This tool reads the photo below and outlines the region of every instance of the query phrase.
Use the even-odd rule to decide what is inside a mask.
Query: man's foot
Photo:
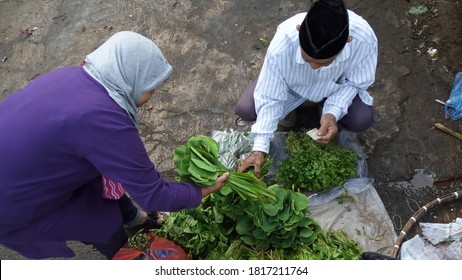
[[[235,125],[239,127],[248,127],[250,128],[254,122],[246,121],[241,118],[242,117],[237,117],[235,121]]]

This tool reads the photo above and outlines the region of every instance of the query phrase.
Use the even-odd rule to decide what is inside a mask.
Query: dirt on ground
[[[38,1],[0,0],[0,100],[24,86],[38,75],[64,65],[78,65],[84,57],[117,31],[132,30],[154,39],[172,65],[174,70],[171,77],[151,100],[152,109],[145,108],[140,112],[142,121],[142,136],[152,160],[167,179],[173,179],[175,173],[172,158],[172,150],[193,135],[208,134],[216,130],[248,130],[250,126],[240,126],[235,121],[234,107],[244,88],[258,76],[267,46],[280,22],[297,13],[306,11],[312,1],[278,0],[169,0],[149,1],[141,0],[87,1],[48,0]],[[462,2],[455,0],[438,1],[430,0],[385,1],[379,0],[346,0],[347,7],[365,18],[374,29],[379,41],[379,57],[376,81],[370,90],[377,113],[377,121],[373,128],[357,136],[367,156],[368,176],[374,179],[374,185],[398,233],[415,211],[431,201],[452,192],[462,190],[462,140],[434,127],[438,122],[454,131],[462,133],[462,123],[446,117],[443,105],[435,100],[446,101],[449,97],[456,73],[462,71]],[[462,205],[458,199],[429,211],[422,219],[433,222],[450,222],[462,215]],[[77,259],[97,259],[102,257],[87,247],[76,246]],[[18,255],[0,246],[0,259],[23,259]]]

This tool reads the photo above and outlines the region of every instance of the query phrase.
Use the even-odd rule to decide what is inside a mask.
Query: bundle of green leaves
[[[305,195],[276,185],[269,186],[275,190],[277,201],[273,203],[257,204],[242,199],[230,190],[213,194],[204,199],[201,205],[197,208],[171,213],[161,228],[154,231],[157,236],[161,236],[173,241],[185,249],[191,259],[234,260],[254,259],[263,260],[281,260],[288,259],[297,260],[308,259],[312,260],[333,259],[358,259],[362,253],[358,244],[341,231],[324,232],[316,221],[308,217],[308,201]]]
[[[352,177],[357,176],[357,162],[359,158],[357,154],[350,150],[340,146],[332,141],[325,145],[318,144],[304,132],[296,132],[290,131],[286,140],[286,147],[289,153],[289,157],[282,161],[276,175],[276,179],[279,184],[285,187],[294,187],[309,191],[325,191],[341,185],[347,180]]]
[[[193,182],[200,186],[211,186],[215,184],[217,178],[226,172],[231,173],[225,186],[228,186],[244,200],[258,200],[263,201],[267,199],[274,200],[275,198],[274,193],[268,189],[266,183],[262,180],[258,178],[251,172],[238,172],[227,168],[218,160],[219,152],[219,148],[217,142],[208,136],[200,135],[189,138],[187,143],[179,146],[174,150],[173,160],[179,174],[178,181],[187,182]]]
[[[334,230],[329,232],[324,232],[318,235],[317,239],[312,244],[302,244],[298,246],[287,248],[275,248],[267,250],[262,250],[253,246],[249,246],[240,240],[233,240],[228,247],[217,247],[212,249],[206,257],[212,260],[357,260],[361,258],[362,251],[358,243],[350,238],[343,230]]]
[[[267,250],[271,248],[289,248],[297,246],[301,244],[310,244],[316,240],[317,236],[321,231],[319,224],[314,220],[308,216],[308,199],[304,194],[283,188],[276,184],[269,187],[276,195],[276,202],[269,201],[262,204],[250,204],[244,201],[239,204],[240,208],[244,209],[244,213],[235,217],[236,227],[236,231],[242,241],[246,244],[251,245],[263,250]]]
[[[308,198],[303,194],[282,188],[278,185],[273,185],[268,188],[276,194],[276,201],[267,201],[263,203],[255,203],[251,201],[242,199],[227,187],[207,197],[197,209],[184,210],[173,214],[174,221],[169,217],[162,227],[156,233],[176,242],[188,250],[192,258],[208,258],[204,252],[210,252],[212,248],[228,248],[232,240],[239,239],[248,245],[264,251],[276,248],[289,248],[304,244],[312,244],[322,231],[318,223],[308,216]],[[203,243],[204,239],[208,243]],[[222,243],[227,243],[226,247]]]
[[[227,237],[232,233],[223,227],[223,215],[215,211],[215,207],[207,203],[203,203],[196,208],[192,209],[187,209],[170,213],[160,229],[156,229],[152,230],[157,236],[161,236],[168,239],[181,246],[188,254],[191,259],[202,259],[211,251],[215,249],[224,250],[228,248],[230,240]]]

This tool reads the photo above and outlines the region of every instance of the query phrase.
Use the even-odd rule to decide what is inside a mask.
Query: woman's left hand
[[[215,183],[215,185],[207,187],[201,187],[202,194],[202,198],[203,198],[216,191],[222,188],[226,183],[229,177],[229,172],[226,172],[219,177],[218,177]]]

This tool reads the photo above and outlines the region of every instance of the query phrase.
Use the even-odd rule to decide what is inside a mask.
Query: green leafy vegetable
[[[290,156],[282,162],[276,174],[276,179],[278,183],[287,188],[294,187],[310,191],[328,190],[341,185],[348,179],[357,175],[357,165],[358,155],[352,151],[342,147],[333,142],[326,145],[320,145],[315,142],[305,133],[289,132],[286,142],[286,146]]]
[[[261,179],[256,177],[252,171],[243,173],[228,169],[218,160],[219,151],[218,144],[212,138],[202,135],[190,137],[187,143],[178,147],[174,151],[173,160],[179,176],[177,181],[193,182],[200,186],[211,186],[215,184],[217,178],[226,172],[231,172],[225,187],[229,187],[225,191],[231,190],[238,194],[242,199],[254,201],[258,200],[263,201],[266,199],[275,200],[274,193],[268,189],[265,182]]]
[[[135,233],[135,234],[128,238],[127,247],[129,249],[144,251],[148,250],[151,244],[152,240],[147,233],[145,233],[142,228],[141,230]]]
[[[177,148],[174,154],[174,161],[178,170],[179,180],[194,182],[200,185],[213,185],[218,176],[227,171],[231,173],[228,183],[221,189],[203,199],[200,207],[171,213],[160,229],[152,230],[155,234],[171,240],[185,249],[191,259],[233,260],[253,259],[257,260],[348,259],[359,259],[361,251],[357,243],[341,232],[325,232],[315,220],[309,216],[308,200],[307,196],[290,188],[284,188],[274,183],[270,184],[262,178],[256,178],[252,170],[246,173],[238,173],[224,168],[218,160],[218,149],[215,141],[205,136],[189,138],[188,143]],[[268,173],[269,161],[265,161],[262,171],[263,175]],[[300,144],[289,142],[295,149],[304,148]]]

